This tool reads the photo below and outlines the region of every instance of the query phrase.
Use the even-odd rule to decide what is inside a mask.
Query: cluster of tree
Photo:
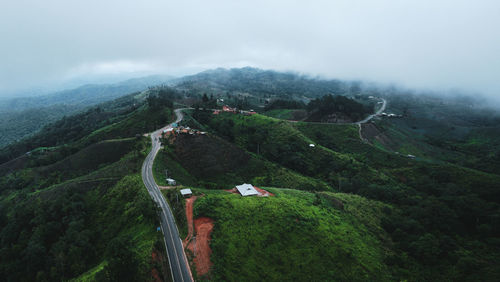
[[[276,96],[288,99],[292,96],[298,96],[319,97],[327,93],[346,93],[349,89],[349,83],[336,80],[324,80],[316,79],[291,73],[284,73],[272,71],[266,71],[247,67],[245,68],[227,70],[221,69],[203,72],[193,76],[185,77],[183,82],[179,83],[178,87],[203,91],[206,89],[213,89],[214,86],[224,91],[233,92],[248,93],[260,97]]]
[[[326,121],[329,119],[328,116],[334,114],[346,116],[353,121],[356,121],[361,119],[372,112],[371,108],[360,103],[354,100],[341,95],[336,95],[334,96],[330,94],[313,100],[308,103],[306,108],[309,114],[308,120],[317,122],[322,121]]]
[[[140,272],[144,276],[144,269],[141,269],[141,263],[135,250],[137,242],[132,240],[123,230],[145,223],[153,230],[156,215],[152,204],[145,190],[142,190],[140,180],[135,182],[128,180],[107,191],[80,192],[70,191],[52,194],[51,198],[36,196],[29,196],[25,193],[20,193],[8,207],[9,213],[5,208],[0,210],[0,254],[0,276],[7,281],[53,281],[68,280],[86,272],[105,258],[108,262],[105,268],[100,275],[101,280],[116,281],[134,281],[140,278]],[[150,270],[146,268],[146,277]],[[139,223],[136,218],[143,218]]]
[[[155,109],[166,107],[172,108],[173,106],[173,100],[180,98],[182,96],[175,89],[168,87],[163,87],[149,93],[147,100],[148,106]]]
[[[45,126],[37,133],[18,142],[12,144],[0,149],[0,164],[6,162],[38,147],[48,147],[57,146],[70,143],[90,134],[97,129],[118,121],[125,118],[130,113],[136,110],[141,105],[134,99],[135,93],[91,108],[83,112],[69,116],[65,116],[58,120]]]
[[[299,101],[291,100],[278,99],[273,101],[265,106],[265,111],[267,111],[277,109],[302,109],[306,108],[306,106],[303,102]]]
[[[234,142],[247,150],[258,154],[270,161],[278,163],[299,173],[320,179],[344,192],[354,193],[394,205],[399,212],[388,210],[383,225],[396,244],[396,256],[389,261],[393,266],[402,271],[416,266],[423,281],[435,277],[452,277],[457,280],[470,279],[475,276],[490,280],[500,274],[494,262],[500,259],[498,250],[500,246],[497,242],[500,231],[500,194],[498,190],[499,175],[487,174],[446,164],[436,164],[429,168],[429,164],[416,164],[412,162],[399,162],[404,168],[387,163],[382,160],[366,160],[373,158],[380,158],[385,155],[365,153],[358,155],[353,150],[349,153],[354,158],[339,157],[322,150],[309,148],[294,129],[286,123],[266,120],[248,119],[237,116],[220,116],[212,118],[208,124],[215,132],[229,141]],[[459,269],[454,265],[468,265],[465,269]],[[245,119],[244,123],[238,119]]]

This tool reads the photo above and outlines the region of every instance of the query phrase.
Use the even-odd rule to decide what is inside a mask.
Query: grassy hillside
[[[140,135],[171,120],[172,109],[165,104],[150,105],[144,100],[143,105],[129,105],[130,101],[140,101],[133,97],[125,97],[76,116],[69,117],[35,135],[35,145],[44,145],[17,159],[3,164],[0,168],[0,276],[9,281],[52,281],[73,279],[77,281],[146,281],[152,279],[152,275],[168,280],[168,269],[161,234],[155,230],[158,225],[156,210],[139,174],[142,163],[150,147],[149,139]],[[13,149],[22,150],[29,143],[12,144]]]
[[[113,84],[104,84],[86,85],[73,89],[66,90],[55,93],[33,97],[24,97],[0,100],[0,136],[0,148],[14,142],[36,134],[45,126],[58,120],[65,116],[69,116],[84,111],[88,108],[138,91],[146,90],[151,86],[163,83],[172,78],[161,76],[151,76],[149,77],[137,78]]]
[[[499,255],[495,232],[499,230],[497,216],[500,210],[500,198],[498,192],[499,175],[465,168],[433,159],[410,159],[360,141],[356,127],[347,125],[316,125],[308,123],[292,123],[258,115],[248,116],[229,114],[214,115],[195,110],[192,115],[211,131],[237,146],[270,162],[277,163],[297,173],[326,182],[331,188],[346,192],[353,193],[394,205],[400,212],[392,213],[382,225],[395,243],[395,256],[392,260],[392,267],[417,272],[425,281],[432,277],[469,279],[479,274],[490,279],[500,274],[493,262]],[[474,264],[476,270],[465,272],[458,271],[454,264],[466,260]],[[481,255],[490,259],[481,261]],[[308,145],[315,144],[315,148]]]
[[[197,185],[214,188],[231,188],[238,184],[249,182],[259,185],[267,185],[284,186],[304,190],[321,190],[330,189],[323,182],[304,176],[276,164],[270,162],[254,154],[248,152],[221,138],[210,135],[179,135],[172,144],[160,152],[154,164],[155,177],[157,182],[165,185],[165,169],[169,170],[169,175],[174,178],[181,184],[190,186]]]
[[[259,115],[248,116],[228,114],[209,115],[205,123],[215,132],[227,140],[250,152],[254,153],[271,162],[277,163],[300,174],[325,181],[332,187],[337,187],[339,179],[344,182],[361,181],[383,184],[391,180],[381,172],[377,172],[365,164],[354,159],[351,155],[335,151],[315,142],[296,128],[293,123],[279,120]],[[201,115],[194,112],[193,116]],[[311,148],[310,144],[316,145]]]
[[[211,258],[214,264],[211,280],[237,281],[241,279],[256,281],[381,281],[391,280],[392,275],[389,268],[383,261],[391,254],[386,246],[390,241],[383,242],[380,238],[388,238],[387,234],[379,226],[380,218],[384,216],[382,212],[383,204],[352,196],[326,193],[325,196],[285,189],[266,188],[277,195],[269,198],[251,197],[244,198],[235,194],[203,191],[206,195],[195,201],[195,215],[212,217],[216,222],[212,235],[211,245],[213,253]],[[338,210],[331,205],[328,197],[345,200],[344,210]],[[363,207],[362,213],[357,208]]]

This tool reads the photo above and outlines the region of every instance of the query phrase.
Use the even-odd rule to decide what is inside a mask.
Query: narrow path
[[[367,122],[374,118],[376,116],[380,115],[386,108],[387,102],[384,98],[380,98],[382,101],[383,102],[381,108],[378,110],[373,114],[362,120],[355,123],[353,124],[362,124]]]

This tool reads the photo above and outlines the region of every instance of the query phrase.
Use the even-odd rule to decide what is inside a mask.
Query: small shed
[[[185,189],[181,189],[180,192],[183,197],[190,197],[192,196],[192,192],[191,189],[187,188]]]
[[[174,186],[176,185],[176,181],[175,180],[171,178],[167,178],[166,180],[168,185],[170,186]]]
[[[252,196],[259,195],[258,191],[255,189],[253,185],[244,183],[246,184],[238,185],[237,184],[236,188],[241,195],[242,196]]]

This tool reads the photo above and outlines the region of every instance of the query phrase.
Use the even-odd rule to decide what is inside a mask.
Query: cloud
[[[291,70],[329,77],[400,83],[408,86],[440,89],[457,88],[485,93],[491,96],[500,95],[500,82],[496,77],[500,70],[500,17],[500,3],[496,1],[385,1],[380,0],[308,1],[167,1],[160,0],[126,1],[65,1],[61,0],[33,1],[16,1],[5,1],[0,6],[0,94],[31,85],[41,84],[85,74],[170,72],[180,74],[216,67],[236,67],[248,65],[279,70]]]

